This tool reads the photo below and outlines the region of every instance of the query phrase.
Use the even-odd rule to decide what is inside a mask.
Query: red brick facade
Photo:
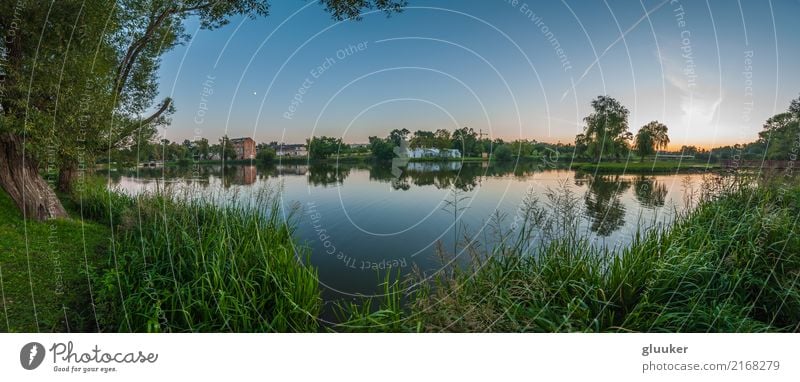
[[[256,153],[256,146],[255,142],[252,138],[247,137],[243,138],[230,139],[230,141],[233,146],[235,150],[237,155],[236,159],[240,160],[249,159],[255,159]]]

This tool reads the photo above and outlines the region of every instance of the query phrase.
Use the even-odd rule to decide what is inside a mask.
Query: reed
[[[94,280],[98,315],[101,326],[105,331],[156,332],[297,332],[316,331],[321,302],[316,270],[300,262],[308,256],[307,249],[293,245],[290,219],[283,216],[277,193],[265,189],[246,199],[236,195],[199,196],[167,189],[132,197],[116,191],[88,188],[81,196],[88,215],[111,224],[113,234],[107,264],[95,272]]]

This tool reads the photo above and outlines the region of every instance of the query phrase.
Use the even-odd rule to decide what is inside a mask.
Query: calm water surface
[[[483,244],[491,244],[496,228],[509,229],[526,195],[531,194],[544,201],[546,191],[567,188],[574,192],[582,230],[597,245],[615,246],[628,244],[636,230],[672,221],[676,210],[684,210],[688,194],[699,192],[702,174],[636,175],[595,175],[563,170],[540,170],[533,164],[490,165],[479,163],[410,163],[406,169],[392,171],[391,166],[349,165],[204,166],[197,171],[187,168],[169,168],[117,174],[110,179],[110,185],[132,193],[155,189],[166,184],[210,195],[223,195],[234,192],[245,198],[265,187],[282,186],[281,201],[287,216],[292,212],[299,243],[311,248],[311,262],[318,267],[327,302],[352,295],[377,293],[380,280],[379,270],[393,269],[403,273],[410,272],[415,265],[427,272],[434,272],[440,263],[435,253],[438,244],[452,252],[455,233]],[[491,219],[497,210],[508,217],[499,223]],[[452,201],[459,201],[457,215],[454,219]]]

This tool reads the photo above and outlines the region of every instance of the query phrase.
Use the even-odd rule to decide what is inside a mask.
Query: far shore
[[[517,163],[524,163],[541,162],[547,164],[542,168],[565,169],[585,172],[600,173],[635,173],[640,174],[678,172],[688,172],[721,170],[725,168],[722,164],[699,160],[659,160],[647,159],[643,161],[636,159],[618,161],[611,159],[599,163],[583,160],[570,161],[570,158],[553,161],[543,157],[528,156],[516,158],[506,161],[498,161],[492,158],[471,157],[453,158],[408,158],[407,162],[424,163],[460,162],[465,163],[484,163],[492,165],[513,165]],[[391,162],[385,162],[375,161],[371,156],[343,156],[320,159],[310,159],[306,157],[278,157],[267,165],[293,164],[326,164],[330,165],[339,164],[381,164],[390,165]],[[146,168],[177,167],[221,165],[262,165],[266,164],[254,159],[249,160],[211,160],[159,162],[156,167],[143,167]],[[108,164],[99,164],[98,168],[107,170]],[[133,169],[137,167],[126,167],[126,169]]]

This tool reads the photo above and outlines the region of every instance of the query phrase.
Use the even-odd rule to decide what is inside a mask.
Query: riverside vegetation
[[[800,332],[800,241],[797,217],[800,212],[800,187],[794,182],[719,177],[705,185],[695,208],[681,216],[669,228],[657,227],[638,235],[627,248],[595,248],[577,233],[574,197],[567,188],[548,193],[546,202],[554,205],[556,213],[548,215],[535,198],[530,198],[521,212],[522,222],[509,232],[500,232],[501,244],[488,250],[466,244],[460,251],[472,259],[468,267],[449,266],[434,275],[419,275],[415,281],[429,276],[431,280],[414,289],[408,289],[409,282],[385,280],[385,297],[360,305],[341,305],[342,330],[364,331],[549,332],[579,331],[706,332]],[[533,248],[526,246],[534,234],[550,239]],[[502,226],[503,216],[498,216],[497,228]]]
[[[796,218],[800,213],[800,187],[795,181],[713,176],[691,204],[672,225],[640,232],[629,247],[619,248],[595,248],[577,231],[576,197],[567,186],[548,192],[541,201],[531,194],[514,218],[497,213],[493,230],[499,243],[489,249],[462,242],[459,247],[439,250],[444,265],[438,273],[402,280],[384,274],[384,297],[338,304],[339,324],[322,329],[318,321],[323,302],[315,268],[302,264],[308,250],[293,243],[291,219],[284,219],[274,191],[264,190],[252,198],[193,197],[168,189],[134,197],[106,189],[104,184],[94,184],[74,194],[74,202],[65,203],[72,210],[80,210],[87,222],[64,219],[55,221],[60,231],[67,299],[53,294],[44,264],[35,266],[30,282],[23,279],[25,249],[9,241],[13,259],[3,261],[4,310],[9,330],[174,332],[347,331],[526,331],[767,332],[800,330],[800,238]],[[35,293],[38,311],[35,315],[19,307]],[[46,233],[44,223],[30,223],[29,235]],[[21,216],[6,216],[5,232],[22,221]],[[455,254],[472,259],[467,263],[450,261]],[[36,256],[48,247],[31,247]]]

